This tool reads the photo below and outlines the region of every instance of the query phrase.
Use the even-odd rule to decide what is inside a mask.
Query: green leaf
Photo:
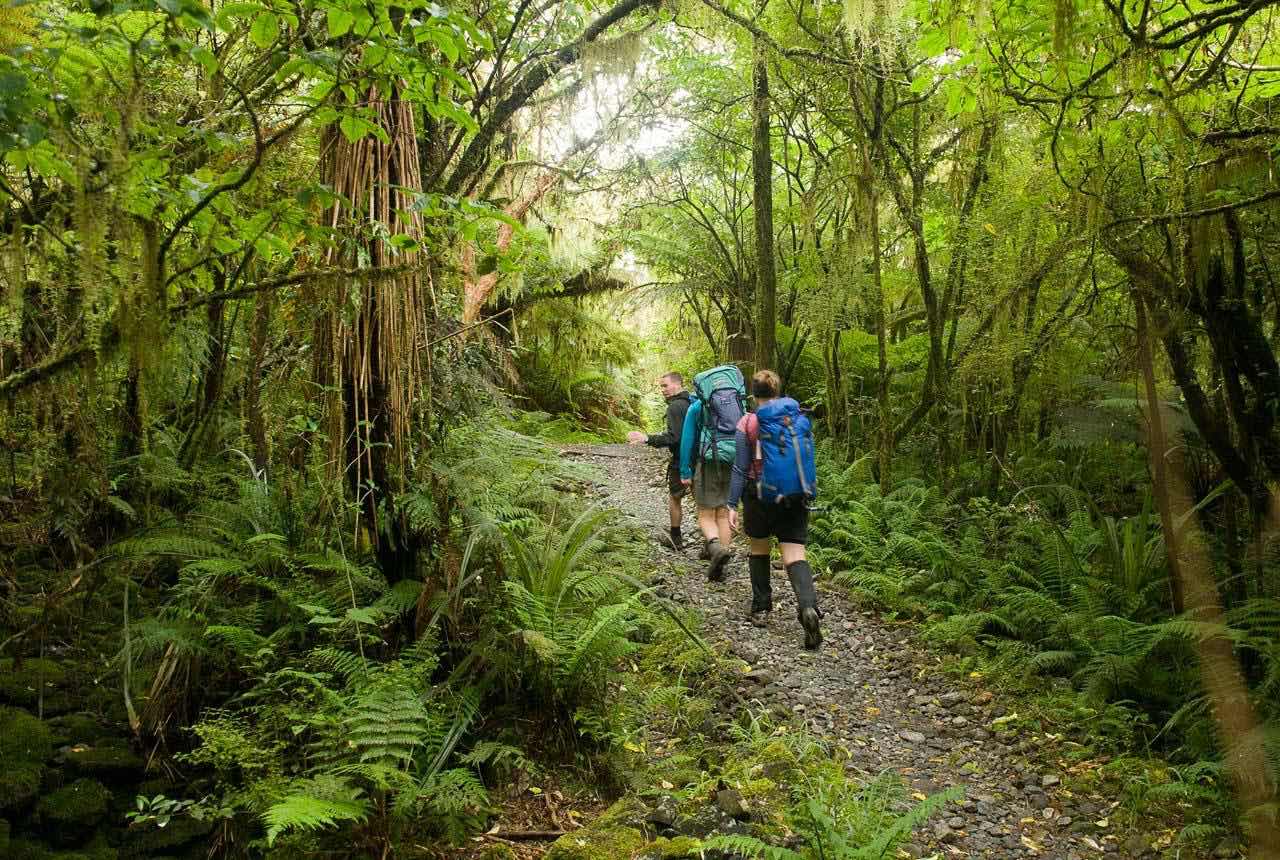
[[[342,116],[339,126],[342,133],[349,141],[356,142],[367,134],[372,130],[372,124],[358,117],[350,115]]]
[[[366,607],[352,607],[346,611],[346,618],[359,624],[378,625],[378,618],[374,611]]]
[[[335,7],[328,10],[327,17],[328,34],[330,38],[337,38],[349,32],[354,24],[355,16],[345,9]]]
[[[190,56],[200,65],[207,75],[212,75],[217,71],[218,65],[217,57],[207,47],[201,46],[194,46],[190,52]]]
[[[279,36],[279,17],[273,12],[262,12],[255,18],[250,30],[250,37],[256,46],[263,49],[271,47]]]

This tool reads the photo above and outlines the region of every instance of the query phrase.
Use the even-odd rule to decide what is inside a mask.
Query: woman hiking
[[[772,608],[772,596],[770,564],[771,539],[775,537],[796,598],[798,619],[804,629],[804,647],[811,650],[821,646],[820,614],[812,572],[806,557],[808,503],[816,493],[811,426],[794,399],[779,396],[781,384],[777,373],[762,369],[751,378],[750,390],[756,401],[756,412],[744,415],[736,427],[736,453],[728,499],[730,526],[737,530],[739,500],[744,504],[742,527],[750,542],[748,563],[752,590],[750,620],[756,627],[766,627]]]
[[[741,371],[734,365],[722,365],[697,374],[693,381],[694,399],[686,413],[680,447],[680,476],[685,485],[693,490],[699,526],[705,539],[703,557],[709,561],[707,576],[713,582],[723,581],[732,553],[730,546],[732,534],[726,505],[735,455],[736,425],[745,413],[746,387]]]

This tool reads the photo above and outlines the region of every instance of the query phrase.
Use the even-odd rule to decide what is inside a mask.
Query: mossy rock
[[[113,736],[113,732],[102,724],[99,719],[90,714],[82,713],[71,713],[49,718],[46,722],[52,734],[53,743],[55,747],[84,744],[93,744],[105,738]]]
[[[30,761],[43,763],[50,757],[53,745],[53,737],[49,727],[45,723],[29,713],[18,708],[0,707],[0,761],[8,762],[17,761]]]
[[[637,828],[625,826],[592,826],[561,836],[552,846],[543,860],[631,860],[639,855],[647,844],[644,836]]]
[[[5,856],[6,860],[52,860],[56,853],[45,844],[27,839],[13,839],[9,843]]]
[[[197,840],[201,840],[213,830],[215,824],[212,820],[204,821],[197,821],[191,818],[175,818],[164,828],[152,827],[130,831],[125,842],[120,848],[120,858],[146,858],[150,860],[162,854],[180,853],[181,847]]]
[[[623,798],[612,805],[600,816],[583,829],[561,836],[551,847],[543,860],[631,860],[640,854],[648,842],[641,830],[645,813],[644,807],[635,799]]]
[[[16,670],[14,658],[0,659],[0,700],[29,708],[35,708],[43,702],[44,714],[56,714],[65,713],[74,709],[74,702],[66,687],[66,672],[59,662],[43,658],[24,658]]]
[[[647,860],[691,860],[695,858],[699,860],[703,857],[702,845],[699,840],[685,836],[681,836],[673,838],[658,838],[645,849],[643,856]]]
[[[476,860],[518,860],[518,856],[511,847],[503,844],[494,843],[486,846],[476,855]]]
[[[96,780],[86,778],[77,780],[42,797],[37,805],[37,812],[44,830],[55,843],[65,846],[79,842],[89,835],[97,824],[104,819],[110,806],[111,793],[104,785]]]
[[[29,802],[39,793],[44,770],[44,765],[25,763],[24,764],[8,766],[0,775],[0,810],[19,807]]]
[[[141,756],[121,743],[112,743],[108,742],[97,746],[79,745],[66,751],[65,760],[68,767],[77,773],[96,776],[138,776],[145,770],[145,763]]]
[[[0,809],[9,809],[26,803],[37,795],[45,769],[44,763],[50,756],[52,745],[51,733],[43,722],[21,709],[0,707],[0,764]]]

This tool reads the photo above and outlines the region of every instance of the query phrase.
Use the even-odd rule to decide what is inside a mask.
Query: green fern
[[[335,826],[342,822],[361,822],[367,819],[370,812],[368,801],[362,797],[362,792],[341,780],[329,778],[320,778],[312,780],[299,780],[291,784],[290,791],[266,810],[263,815],[267,830],[268,845],[272,845],[280,835],[290,831],[315,831]]]

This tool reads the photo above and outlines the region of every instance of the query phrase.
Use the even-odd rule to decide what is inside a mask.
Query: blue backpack
[[[704,460],[730,464],[734,462],[736,450],[735,434],[738,422],[745,413],[746,395],[745,382],[741,371],[734,365],[723,365],[697,374],[693,381],[694,392],[701,404],[700,433],[697,449]]]
[[[814,447],[811,421],[801,411],[798,403],[788,396],[767,401],[756,410],[759,458],[762,462],[762,470],[759,482],[759,497],[764,501],[777,502],[789,497],[802,497],[807,500],[815,498],[817,492]]]

